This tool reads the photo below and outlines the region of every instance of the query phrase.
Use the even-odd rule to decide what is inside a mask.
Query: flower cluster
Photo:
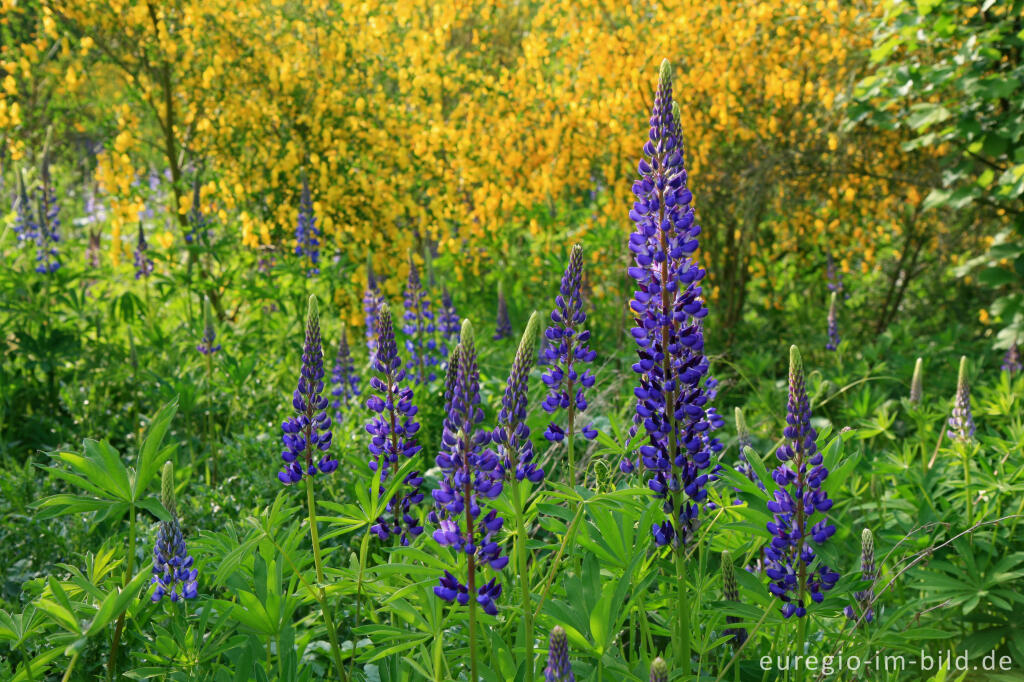
[[[510,336],[512,332],[506,299],[504,294],[503,287],[499,286],[498,291],[497,310],[495,334],[491,338],[496,341],[504,339]]]
[[[652,663],[650,669],[650,682],[668,682],[669,676],[669,672],[667,664],[662,658],[658,657]]]
[[[773,521],[766,526],[774,538],[765,549],[765,573],[771,580],[769,591],[784,602],[781,611],[786,619],[795,614],[802,618],[806,613],[805,594],[809,593],[813,602],[821,602],[825,591],[832,588],[840,577],[818,558],[808,540],[821,545],[836,532],[826,517],[812,524],[811,519],[815,513],[825,514],[834,504],[821,487],[828,474],[816,445],[817,433],[811,425],[811,410],[806,390],[802,362],[798,348],[792,345],[791,350],[786,426],[783,431],[784,441],[776,453],[781,463],[771,474],[778,487],[767,507],[773,514]]]
[[[326,474],[338,468],[338,461],[328,453],[332,441],[331,418],[327,415],[328,399],[322,395],[324,383],[323,355],[316,295],[311,295],[309,301],[300,375],[292,403],[296,416],[287,418],[282,424],[284,450],[280,453],[285,466],[278,476],[281,482],[287,485],[299,482],[304,475],[314,476],[319,472]],[[323,453],[315,465],[313,458],[316,451]]]
[[[1003,358],[1001,370],[1012,376],[1021,372],[1024,367],[1022,363],[1020,351],[1018,344],[1015,341],[1007,350]]]
[[[498,424],[492,436],[502,468],[506,474],[513,474],[516,480],[537,483],[543,480],[544,472],[533,460],[534,454],[529,428],[526,423],[528,383],[530,370],[536,357],[535,344],[539,320],[535,312],[528,322],[511,368],[498,417]]]
[[[375,475],[379,494],[383,494],[388,476],[400,469],[402,460],[412,458],[421,450],[415,437],[420,425],[415,419],[418,409],[413,403],[413,390],[404,384],[406,377],[397,349],[390,307],[385,303],[380,305],[377,318],[377,352],[372,365],[378,376],[370,378],[370,388],[376,392],[367,399],[365,406],[375,414],[365,429],[371,435],[369,468]],[[423,480],[418,471],[411,471],[404,479],[405,489],[388,502],[384,514],[371,529],[383,542],[392,536],[400,536],[401,545],[406,545],[424,530],[413,513],[413,507],[424,499],[420,490]]]
[[[184,237],[187,244],[192,244],[198,237],[207,235],[204,229],[208,223],[206,216],[202,211],[201,202],[201,183],[198,173],[193,180],[193,194],[191,206],[187,214],[187,226]]]
[[[552,368],[542,375],[542,379],[549,389],[549,395],[541,406],[547,413],[552,414],[561,408],[569,411],[568,427],[573,431],[576,414],[585,411],[587,407],[584,391],[594,385],[595,377],[588,368],[579,372],[578,364],[593,362],[597,353],[589,348],[590,331],[581,327],[586,320],[581,293],[581,286],[583,269],[582,246],[577,244],[572,248],[568,266],[564,273],[551,317],[552,325],[545,330],[546,347],[544,356]],[[551,422],[544,434],[548,441],[559,442],[565,438],[566,433],[561,426]],[[597,431],[588,425],[582,428],[583,435],[590,440],[597,436]]]
[[[498,497],[502,490],[502,471],[497,455],[486,448],[491,436],[489,430],[478,428],[484,416],[480,403],[479,372],[472,327],[467,319],[463,324],[459,345],[449,359],[445,383],[445,412],[441,449],[435,461],[444,474],[439,486],[432,494],[436,506],[429,517],[438,527],[432,537],[440,544],[466,554],[468,567],[467,582],[463,584],[447,570],[434,590],[436,595],[447,601],[456,600],[465,606],[472,599],[491,615],[498,613],[495,601],[502,591],[495,578],[476,589],[476,568],[479,563],[500,571],[508,562],[494,538],[503,525],[503,520],[494,509],[485,512],[485,501]]]
[[[363,308],[365,315],[365,332],[370,364],[374,364],[377,344],[377,318],[382,299],[377,281],[371,263],[367,263],[367,287],[363,296]]]
[[[548,662],[544,670],[545,682],[575,682],[575,677],[572,671],[569,656],[567,634],[561,626],[556,625],[550,632]]]
[[[863,620],[869,623],[874,621],[874,611],[873,604],[875,599],[874,590],[874,582],[877,576],[873,538],[871,530],[866,528],[862,531],[861,574],[862,580],[872,584],[864,590],[858,591],[854,595],[858,608]],[[848,605],[844,609],[844,614],[851,620],[858,621],[858,613],[853,607]]]
[[[719,443],[705,434],[712,427],[705,410],[708,399],[702,380],[708,369],[701,321],[707,314],[700,283],[705,273],[692,255],[697,250],[700,227],[696,222],[684,162],[678,107],[673,104],[671,67],[666,60],[662,65],[650,123],[649,139],[643,147],[644,157],[639,163],[640,178],[632,185],[636,200],[629,214],[636,228],[627,242],[636,262],[628,271],[637,287],[630,305],[636,324],[630,331],[638,347],[639,360],[632,368],[641,377],[634,391],[636,398],[634,433],[643,425],[647,441],[639,447],[640,458],[651,475],[648,485],[662,499],[670,520],[652,527],[656,544],[680,546],[691,540],[698,523],[699,504],[704,501],[711,453],[721,448]],[[628,458],[621,467],[629,473],[635,466]]]
[[[410,268],[404,297],[405,307],[403,332],[407,335],[405,345],[409,355],[408,370],[415,383],[424,383],[436,379],[436,372],[432,369],[440,364],[435,333],[434,316],[428,296],[422,285],[417,267],[410,256],[409,264]]]
[[[827,256],[827,269],[826,273],[827,281],[827,287],[830,292],[842,294],[845,289],[842,273],[838,271],[832,254],[830,252],[826,254]],[[848,294],[843,298],[849,298]]]
[[[316,225],[317,221],[314,211],[308,179],[303,177],[298,216],[295,232],[296,245],[294,255],[308,257],[310,265],[307,271],[307,278],[319,274],[320,242],[319,238],[320,232]]]
[[[197,351],[204,355],[211,355],[221,350],[221,345],[215,343],[216,337],[216,333],[210,309],[208,300],[204,298],[204,332],[200,343],[196,347]]]
[[[828,331],[828,341],[826,345],[826,350],[834,351],[837,350],[840,340],[838,326],[837,293],[833,290],[830,300],[830,304],[827,321]]]
[[[335,409],[335,419],[341,422],[341,409],[346,406],[352,399],[360,394],[359,383],[359,377],[356,371],[349,349],[347,329],[343,324],[341,331],[337,354],[332,372],[331,382],[333,387],[331,392],[333,399],[330,406]]]
[[[171,518],[167,521],[161,522],[154,548],[154,560],[151,583],[157,585],[151,597],[152,602],[160,601],[168,593],[172,603],[184,599],[191,599],[197,597],[197,569],[193,568],[194,560],[188,553],[178,520],[174,498],[173,465],[168,461],[163,467],[161,481],[161,501]]]
[[[953,410],[948,422],[947,436],[957,442],[966,443],[974,439],[975,431],[975,425],[972,414],[969,383],[967,377],[967,357],[963,356],[960,362],[957,389]]]
[[[447,286],[442,288],[441,306],[437,318],[437,329],[445,345],[445,355],[448,351],[447,348],[453,347],[458,344],[458,339],[461,327],[461,322]]]
[[[59,233],[60,221],[59,214],[60,208],[55,196],[50,177],[48,161],[44,158],[39,189],[38,212],[35,236],[37,250],[35,271],[42,274],[51,274],[60,268],[60,263],[56,246],[60,239]]]
[[[135,279],[147,278],[152,274],[154,266],[152,259],[148,257],[147,252],[149,247],[147,242],[146,242],[142,223],[140,222],[139,226],[137,243],[134,252]]]

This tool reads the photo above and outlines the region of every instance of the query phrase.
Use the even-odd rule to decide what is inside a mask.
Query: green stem
[[[361,543],[359,559],[359,567],[355,605],[355,610],[353,624],[353,630],[359,625],[360,621],[361,599],[361,592],[370,536],[369,533],[365,533]],[[353,637],[353,655],[350,662],[349,675],[350,680],[353,674],[356,656],[356,652],[355,647],[356,637]],[[378,488],[383,469],[379,468],[377,477],[378,481]]]
[[[572,521],[563,538],[550,569],[533,616],[534,621],[539,617],[543,603],[551,587],[555,575],[558,570],[561,558],[568,544],[574,537],[581,519],[584,506],[582,502],[577,507],[577,511]]]
[[[798,617],[797,636],[797,647],[796,652],[797,656],[804,657],[804,649],[806,633],[806,622],[810,615],[806,615],[802,617]],[[804,667],[802,666],[796,670],[796,679],[799,681],[803,680]],[[801,596],[803,592],[801,589]]]
[[[62,678],[62,682],[68,682],[70,679],[73,670],[77,661],[79,654],[80,653],[76,650],[73,654],[66,671]]]
[[[129,551],[126,560],[126,567],[121,587],[126,587],[133,577],[134,562],[136,547],[136,530],[135,507],[134,502],[130,502],[129,531]],[[124,626],[126,612],[124,610],[119,616],[116,624],[107,667],[107,680],[110,682],[113,678],[116,666],[116,659]],[[73,666],[77,656],[77,651],[69,668],[68,675]]]
[[[307,500],[311,537],[314,553],[314,560],[317,577],[319,597],[323,616],[328,633],[335,665],[341,678],[346,681],[350,678],[342,662],[340,648],[337,638],[337,633],[332,614],[323,585],[325,581],[322,566],[322,559],[317,528],[315,502],[312,477],[306,475]]]
[[[684,676],[688,676],[690,672],[691,647],[690,640],[690,607],[686,587],[686,572],[685,553],[681,542],[675,551],[677,587],[676,601],[677,605],[677,658],[676,667],[683,672]]]
[[[517,566],[520,580],[522,600],[522,609],[525,633],[525,647],[524,656],[526,663],[526,682],[534,682],[534,644],[533,617],[531,606],[529,578],[526,543],[527,539],[525,517],[521,492],[522,481],[513,482],[512,496],[516,514],[517,536],[516,548],[517,554]]]
[[[959,443],[958,446],[960,450],[964,472],[964,485],[966,504],[966,508],[967,528],[974,526],[973,517],[973,507],[971,494],[970,463],[970,459],[968,453],[968,446],[964,443]],[[970,538],[973,544],[973,533]]]

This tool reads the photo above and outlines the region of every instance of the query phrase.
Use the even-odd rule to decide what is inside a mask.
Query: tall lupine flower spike
[[[669,676],[668,678],[669,673],[667,664],[660,656],[652,662],[650,670],[650,682],[668,682]]]
[[[221,345],[215,343],[216,337],[216,333],[208,299],[204,299],[203,314],[204,312],[204,332],[200,343],[196,347],[201,354],[209,356],[221,350]]]
[[[772,476],[778,487],[767,506],[774,520],[766,525],[774,540],[765,549],[766,566],[765,573],[771,580],[769,591],[783,602],[781,612],[786,619],[795,614],[800,618],[806,614],[805,594],[809,593],[812,601],[821,603],[824,592],[832,588],[840,576],[818,558],[808,540],[821,544],[835,533],[835,528],[825,517],[812,525],[811,518],[815,513],[826,514],[834,504],[821,487],[828,474],[816,445],[817,433],[811,425],[811,409],[806,390],[802,361],[798,348],[792,345],[790,356],[789,393],[784,441],[776,452],[781,465],[773,471]]]
[[[410,253],[409,262],[409,272],[404,300],[405,304],[404,323],[402,330],[407,336],[405,347],[409,354],[408,370],[415,383],[423,383],[437,379],[433,368],[440,364],[435,335],[435,323],[430,301],[426,292],[423,288],[417,267]]]
[[[461,322],[454,304],[450,293],[446,287],[442,287],[441,307],[438,314],[437,327],[446,348],[454,348],[458,343],[459,335],[461,327]]]
[[[569,658],[567,634],[561,626],[556,625],[551,630],[549,642],[548,662],[544,671],[545,677],[545,682],[575,682],[575,677],[572,671]]]
[[[337,353],[332,373],[332,398],[331,406],[335,411],[335,421],[341,422],[341,410],[348,405],[351,400],[360,394],[359,383],[359,377],[356,372],[349,348],[348,340],[347,327],[342,325]]]
[[[38,227],[35,221],[35,216],[31,206],[31,202],[23,175],[19,170],[16,174],[17,186],[15,197],[15,208],[16,218],[13,228],[19,242],[31,240],[35,241]]]
[[[202,211],[201,200],[201,190],[202,186],[198,172],[193,180],[193,193],[191,206],[187,214],[187,228],[184,236],[186,243],[191,244],[198,238],[206,234],[203,230],[207,224],[207,220],[205,215]]]
[[[923,366],[923,360],[919,357],[916,361],[911,383],[909,398],[909,403],[916,405],[920,404],[923,396],[922,374]]]
[[[1016,340],[1007,350],[1004,356],[1001,369],[1012,377],[1016,374],[1021,372],[1024,368],[1024,364],[1022,364],[1020,350]]]
[[[722,563],[723,597],[725,601],[739,602],[739,595],[735,572],[730,553],[723,550],[721,559]],[[745,628],[728,628],[722,634],[731,635],[734,648],[739,648],[747,640],[747,632]],[[741,622],[740,618],[733,616],[726,616],[726,621],[732,625]]]
[[[636,400],[635,429],[642,425],[648,438],[639,448],[640,457],[651,475],[648,485],[662,499],[670,519],[652,528],[657,545],[680,545],[691,541],[698,522],[698,506],[704,501],[711,451],[721,449],[716,440],[705,437],[711,425],[704,408],[708,399],[702,381],[709,367],[705,357],[702,320],[707,314],[700,282],[705,273],[692,254],[697,250],[700,227],[696,222],[684,162],[680,121],[673,111],[671,65],[664,61],[650,121],[650,132],[638,167],[641,178],[632,185],[636,200],[629,214],[636,226],[628,244],[636,263],[628,270],[637,287],[630,305],[637,325],[630,331],[637,344],[639,360],[632,368],[641,377],[635,390]],[[627,473],[635,466],[627,459],[621,465]]]
[[[833,291],[830,298],[830,303],[827,322],[828,328],[828,341],[826,345],[826,350],[836,351],[840,342],[838,323],[837,298],[837,292]]]
[[[959,367],[957,390],[954,407],[948,422],[949,429],[947,431],[947,436],[957,442],[966,443],[974,439],[975,432],[975,426],[972,414],[970,398],[970,388],[967,376],[967,357],[962,355]]]
[[[369,361],[372,367],[375,360],[377,341],[377,320],[379,308],[381,304],[381,295],[371,262],[368,258],[367,265],[367,287],[363,296],[363,308],[365,315],[365,332],[369,354]]]
[[[589,369],[579,370],[579,364],[593,362],[597,353],[589,348],[590,331],[582,328],[586,320],[582,299],[581,288],[583,269],[582,246],[576,243],[572,249],[567,269],[565,270],[550,318],[553,324],[546,329],[545,337],[548,342],[545,355],[552,368],[543,374],[542,379],[549,389],[549,394],[541,407],[550,415],[561,409],[567,410],[567,426],[570,437],[574,435],[576,415],[586,410],[585,389],[594,386],[595,378]],[[552,421],[543,435],[551,442],[559,442],[566,438],[566,430]],[[582,434],[588,439],[596,438],[597,432],[590,424],[582,428]],[[570,462],[570,472],[574,472],[574,462]]]
[[[147,242],[146,242],[142,223],[140,221],[138,232],[138,237],[136,247],[134,253],[135,279],[147,278],[152,274],[154,267],[152,259],[148,257],[147,252],[149,247]]]
[[[838,271],[832,254],[829,252],[827,255],[827,286],[829,290],[834,293],[843,293],[845,288],[842,273]],[[849,298],[847,294],[844,298]]]
[[[512,333],[506,299],[504,293],[503,287],[499,281],[498,291],[496,325],[495,332],[491,339],[497,341],[509,337]]]
[[[38,211],[35,236],[37,249],[35,271],[42,274],[51,274],[60,268],[60,263],[56,244],[60,241],[59,230],[60,225],[59,212],[60,208],[51,182],[47,155],[44,151],[39,192]]]
[[[332,441],[331,420],[327,413],[328,399],[322,395],[324,387],[323,355],[316,295],[311,295],[309,299],[300,376],[293,397],[292,406],[297,416],[287,418],[282,424],[284,450],[280,453],[285,466],[278,476],[279,480],[286,485],[299,482],[304,475],[314,476],[319,472],[326,474],[338,468],[339,462],[328,453]],[[314,465],[314,458],[319,450],[319,459]]]
[[[873,622],[874,618],[873,604],[874,600],[874,582],[877,576],[873,538],[871,530],[866,528],[862,532],[861,579],[872,584],[864,591],[857,591],[854,596],[856,600],[859,612],[851,606],[846,606],[843,611],[850,620],[858,621],[859,618],[869,623]]]
[[[456,600],[463,605],[469,604],[472,616],[475,605],[479,604],[487,614],[497,614],[496,598],[501,594],[501,585],[494,579],[478,588],[476,584],[476,569],[478,564],[485,564],[497,571],[509,563],[494,538],[503,525],[503,520],[494,509],[485,512],[485,501],[498,497],[502,490],[502,472],[497,455],[484,447],[490,442],[491,432],[478,427],[485,417],[480,402],[479,372],[472,325],[465,319],[462,329],[460,344],[450,360],[446,386],[449,391],[443,428],[441,450],[435,461],[444,474],[439,487],[431,493],[436,504],[430,520],[438,526],[432,537],[440,544],[466,554],[468,566],[466,585],[447,570],[434,590],[436,595],[446,601]]]
[[[320,232],[317,226],[308,178],[303,177],[299,209],[295,232],[296,245],[295,250],[295,255],[309,257],[309,267],[307,271],[307,278],[319,274],[320,242]]]
[[[367,399],[366,405],[375,415],[367,425],[365,430],[371,435],[369,468],[374,474],[374,484],[378,486],[378,494],[384,494],[387,477],[401,469],[402,461],[414,457],[421,449],[415,438],[420,426],[415,418],[419,408],[413,404],[413,390],[405,384],[406,374],[397,350],[391,311],[387,303],[381,303],[377,318],[377,351],[373,363],[377,375],[370,378],[370,388],[376,392]],[[393,536],[399,536],[401,545],[406,545],[423,531],[412,508],[424,499],[420,490],[423,480],[418,471],[411,471],[404,479],[405,488],[388,502],[384,513],[370,530],[383,541]]]
[[[173,464],[168,462],[163,466],[161,482],[161,501],[171,518],[167,521],[161,522],[154,548],[154,561],[151,581],[156,587],[151,597],[152,602],[160,601],[167,594],[173,603],[185,599],[191,599],[197,597],[197,569],[193,568],[194,558],[188,554],[177,516],[173,480]]]
[[[543,480],[544,470],[536,466],[529,428],[526,423],[528,383],[530,370],[536,357],[535,345],[539,324],[538,314],[534,311],[529,320],[516,353],[507,383],[498,417],[498,424],[492,435],[492,441],[496,447],[501,466],[507,475],[512,476],[519,481],[526,479],[535,484]]]

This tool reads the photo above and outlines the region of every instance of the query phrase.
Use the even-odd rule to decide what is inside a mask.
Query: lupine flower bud
[[[862,580],[872,582],[866,590],[858,591],[854,595],[861,613],[863,614],[863,620],[869,623],[873,622],[874,616],[873,604],[874,600],[874,582],[877,577],[873,538],[870,529],[865,528],[862,532],[862,543],[861,562]],[[858,614],[852,606],[846,606],[843,611],[850,620],[858,620]]]
[[[840,340],[838,326],[837,301],[837,292],[833,291],[831,295],[828,316],[828,342],[825,349],[832,351],[837,350]]]
[[[967,376],[967,356],[962,356],[959,367],[958,382],[953,411],[948,421],[949,428],[947,432],[948,437],[964,444],[974,439],[975,432],[975,426],[972,414],[970,398],[970,388]]]
[[[496,341],[509,337],[511,334],[511,323],[509,317],[507,305],[502,285],[499,282],[497,308],[496,329],[492,339]]]
[[[145,239],[143,226],[140,221],[138,232],[138,237],[134,255],[135,279],[145,278],[150,276],[153,271],[154,265],[152,260],[147,256],[148,244]]]
[[[215,344],[216,337],[216,333],[211,313],[208,299],[204,299],[204,305],[203,309],[204,315],[204,333],[200,343],[196,347],[199,352],[204,355],[211,355],[221,350],[221,344]]]
[[[352,399],[360,394],[359,383],[359,377],[355,370],[348,345],[347,326],[341,325],[340,339],[335,364],[332,371],[332,394],[333,398],[331,405],[335,410],[335,419],[340,423],[342,416],[341,411]]]
[[[420,425],[415,419],[418,409],[413,403],[413,390],[404,384],[407,375],[398,354],[390,308],[386,303],[382,303],[377,314],[378,335],[374,365],[377,375],[370,379],[370,388],[376,392],[367,399],[366,407],[376,414],[367,425],[366,430],[371,435],[369,468],[380,481],[379,493],[383,494],[388,476],[400,468],[402,459],[409,459],[421,451],[415,437]],[[405,488],[388,502],[385,512],[370,529],[384,542],[391,536],[400,536],[400,542],[404,547],[423,530],[412,508],[424,499],[420,490],[423,480],[418,471],[411,471],[404,480]]]
[[[739,602],[739,592],[731,557],[729,551],[722,551],[722,558],[723,599],[727,601]],[[732,635],[732,643],[737,649],[747,640],[747,632],[745,628],[730,628],[725,630],[723,634]],[[726,616],[726,621],[731,624],[742,622],[740,618],[733,616]]]
[[[319,274],[320,242],[319,238],[320,232],[316,225],[316,219],[308,179],[305,175],[303,178],[299,209],[295,232],[296,245],[294,253],[298,256],[306,256],[309,260],[309,266],[307,270],[307,278]]]
[[[278,475],[279,480],[286,485],[299,482],[304,475],[315,476],[318,472],[326,474],[337,469],[339,462],[328,453],[332,442],[331,419],[327,414],[328,400],[322,393],[324,388],[324,378],[323,355],[316,295],[310,295],[309,300],[301,372],[293,398],[292,405],[296,415],[285,420],[282,424],[282,441],[286,448],[280,453],[285,467]],[[314,465],[314,455],[321,453],[318,462]]]
[[[1022,364],[1020,352],[1018,344],[1015,341],[1007,350],[1003,359],[1001,370],[1012,376],[1021,372],[1024,368],[1024,364]]]
[[[545,356],[551,368],[542,375],[542,379],[549,389],[549,394],[541,407],[551,415],[562,408],[569,411],[573,418],[569,420],[572,428],[577,414],[586,410],[587,404],[584,393],[585,389],[594,386],[595,378],[588,368],[579,373],[579,364],[593,362],[597,353],[589,348],[590,331],[582,328],[586,320],[581,293],[583,269],[582,246],[577,244],[572,247],[568,266],[564,273],[551,317],[552,325],[545,330],[546,345]],[[561,442],[567,434],[560,425],[552,422],[544,433],[546,439],[553,442]],[[582,427],[582,434],[589,439],[596,437],[597,432],[591,425]]]
[[[638,361],[632,368],[641,377],[635,390],[636,410],[631,437],[643,427],[647,440],[639,446],[639,456],[649,474],[648,485],[662,500],[669,519],[651,528],[656,544],[679,546],[691,540],[698,525],[699,506],[705,499],[711,453],[722,449],[717,440],[707,436],[712,427],[706,411],[708,397],[703,380],[707,372],[702,323],[707,311],[700,282],[706,274],[694,257],[701,228],[696,222],[684,162],[681,124],[673,102],[671,65],[663,62],[650,123],[650,131],[638,168],[640,177],[633,185],[635,200],[629,214],[636,226],[627,243],[636,263],[628,270],[637,287],[630,305],[636,324],[630,331],[638,347]],[[635,465],[627,459],[620,466],[630,472]]]
[[[545,682],[575,682],[575,677],[572,671],[569,657],[567,636],[565,630],[560,626],[556,625],[551,630],[549,642],[548,662],[544,671],[545,675]]]
[[[410,254],[409,263],[409,272],[405,294],[405,307],[403,332],[407,335],[405,345],[410,357],[407,367],[415,383],[424,383],[436,379],[436,374],[433,368],[440,364],[435,333],[436,328],[430,301],[422,286],[417,267]]]
[[[828,474],[816,445],[817,433],[811,425],[811,410],[806,390],[801,356],[796,346],[792,346],[790,356],[789,395],[783,445],[776,452],[781,464],[771,475],[778,486],[774,493],[774,500],[766,504],[774,520],[766,525],[774,538],[765,549],[766,566],[765,573],[771,580],[769,591],[783,602],[781,612],[786,619],[795,614],[799,617],[806,615],[805,592],[809,592],[812,602],[822,602],[824,592],[832,588],[840,576],[817,558],[809,539],[820,545],[835,533],[835,527],[824,518],[812,525],[811,518],[815,513],[826,514],[834,504],[821,487]]]
[[[536,356],[535,346],[539,323],[538,313],[534,312],[530,318],[515,356],[502,401],[502,406],[498,416],[498,424],[492,435],[492,442],[496,445],[498,458],[506,475],[513,475],[519,481],[526,479],[534,483],[543,480],[544,470],[537,467],[533,459],[534,454],[529,428],[526,423],[529,373]]]
[[[363,309],[365,313],[365,332],[369,354],[369,361],[372,367],[375,360],[377,331],[377,321],[378,311],[382,301],[376,278],[372,266],[372,261],[367,260],[367,287],[363,296]]]
[[[911,384],[909,398],[909,402],[916,405],[921,403],[923,393],[922,380],[923,359],[919,357],[916,361]]]
[[[194,559],[188,554],[177,516],[174,496],[173,465],[168,461],[162,469],[161,482],[161,502],[171,517],[169,521],[161,522],[154,548],[154,562],[151,583],[157,586],[151,597],[152,602],[160,601],[168,593],[173,603],[183,599],[191,599],[197,597],[197,570],[193,568]]]
[[[669,671],[666,663],[660,656],[652,662],[650,670],[650,682],[668,682]]]
[[[167,461],[163,467],[161,477],[161,502],[166,511],[172,516],[176,516],[176,503],[174,491],[173,466],[172,461]]]

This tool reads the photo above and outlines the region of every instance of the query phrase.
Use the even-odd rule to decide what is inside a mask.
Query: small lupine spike
[[[140,220],[138,232],[137,242],[134,255],[135,279],[147,278],[152,274],[154,267],[153,260],[146,255],[149,247],[144,234],[143,224]]]
[[[216,332],[208,298],[204,298],[203,304],[204,324],[204,332],[201,341],[196,347],[199,352],[204,355],[211,355],[221,350],[221,344],[215,344],[216,336]]]
[[[948,422],[949,428],[946,434],[953,440],[963,443],[973,440],[975,433],[975,426],[972,414],[970,398],[970,387],[968,377],[967,356],[962,356],[960,360],[957,389],[954,407]]]
[[[724,550],[721,557],[723,588],[723,597],[725,601],[739,602],[739,593],[733,564],[730,552]],[[732,635],[732,644],[737,648],[746,641],[747,633],[745,628],[728,628],[723,634]],[[733,616],[726,616],[726,621],[730,624],[735,624],[741,622],[740,618]]]
[[[1024,364],[1022,364],[1020,350],[1016,340],[1007,350],[1003,358],[1001,369],[1005,373],[1009,374],[1011,378],[1015,375],[1021,372],[1024,368]]]
[[[877,571],[875,561],[875,553],[873,535],[870,529],[866,528],[862,531],[862,541],[861,562],[862,580],[872,583],[868,588],[862,591],[858,591],[854,594],[863,622],[871,623],[874,619],[874,611],[873,604],[875,599],[874,582],[877,578]],[[846,606],[843,611],[850,620],[858,621],[858,612],[851,606]]]
[[[575,677],[572,671],[569,656],[567,634],[561,626],[557,625],[552,628],[550,635],[549,646],[548,663],[544,671],[545,677],[545,682],[575,682]]]
[[[193,568],[194,558],[188,554],[185,541],[177,517],[172,517],[171,521],[161,522],[154,548],[154,558],[151,583],[157,586],[151,597],[152,602],[160,601],[167,594],[173,602],[195,598],[197,594],[197,569]]]
[[[507,383],[498,417],[498,424],[492,435],[505,476],[513,476],[520,481],[526,479],[533,483],[539,483],[544,478],[544,470],[536,466],[529,428],[526,423],[529,374],[536,357],[535,347],[538,329],[540,325],[538,312],[534,312],[529,320],[516,353]]]
[[[506,300],[502,284],[499,281],[498,291],[498,295],[496,325],[495,332],[492,339],[496,341],[501,340],[510,336],[512,331]]]
[[[440,364],[442,359],[438,353],[435,318],[430,299],[423,287],[417,266],[410,250],[408,254],[409,272],[404,295],[405,312],[403,318],[405,322],[401,330],[407,335],[405,346],[409,354],[408,370],[415,383],[423,383],[435,380],[436,374],[433,368]]]
[[[652,662],[650,670],[650,682],[668,682],[668,677],[669,673],[667,664],[660,656]]]
[[[331,378],[332,387],[331,394],[333,398],[331,406],[335,411],[335,420],[340,423],[342,419],[342,410],[350,403],[352,399],[360,395],[359,380],[351,355],[348,342],[347,326],[343,324],[340,330],[340,339]]]
[[[917,405],[921,403],[923,392],[922,376],[923,364],[923,359],[919,357],[916,360],[910,388],[909,401],[912,404]]]
[[[828,331],[828,341],[826,345],[826,350],[833,351],[837,350],[840,341],[838,325],[837,292],[833,291],[830,298],[830,304],[827,321]]]

